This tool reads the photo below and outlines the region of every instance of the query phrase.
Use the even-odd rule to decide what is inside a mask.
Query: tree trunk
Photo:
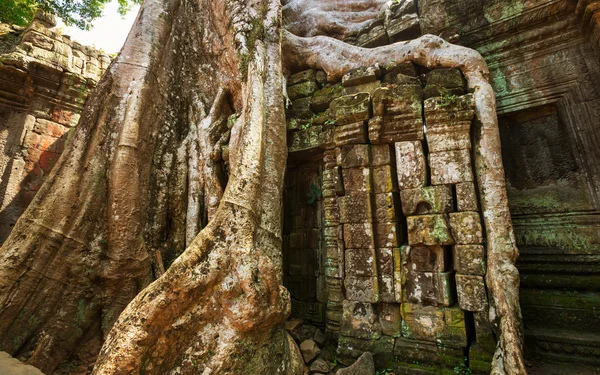
[[[357,48],[323,36],[303,38],[282,31],[280,0],[146,0],[124,47],[89,100],[73,140],[30,207],[21,218],[0,252],[0,348],[23,358],[49,374],[67,357],[92,361],[104,341],[94,374],[172,373],[239,374],[299,374],[303,369],[291,365],[298,354],[282,326],[291,309],[288,292],[282,285],[282,191],[287,152],[282,69],[290,71],[307,66],[324,69],[332,82],[354,67],[410,60],[430,68],[460,67],[475,93],[479,123],[476,163],[481,172],[480,187],[488,239],[488,285],[495,302],[500,341],[494,366],[498,373],[523,374],[522,339],[518,301],[518,274],[513,264],[517,254],[507,205],[493,92],[487,81],[487,69],[479,54],[428,35],[412,42],[371,49]],[[303,35],[333,34],[342,38],[382,11],[385,1],[313,1],[284,1],[284,14],[291,29]],[[310,18],[314,28],[302,29],[301,22],[311,6],[328,15],[330,3],[336,3],[335,17]],[[229,177],[225,177],[219,147],[229,141]],[[229,134],[227,119],[231,113],[239,114]]]

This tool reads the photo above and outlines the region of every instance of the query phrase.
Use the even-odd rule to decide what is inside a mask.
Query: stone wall
[[[80,45],[57,31],[54,17],[39,13],[27,28],[0,24],[0,171],[0,243],[4,240],[45,179],[63,151],[73,128],[78,122],[86,97],[110,63],[110,58],[94,49]]]

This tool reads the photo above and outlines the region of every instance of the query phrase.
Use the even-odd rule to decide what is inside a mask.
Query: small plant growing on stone
[[[388,368],[376,371],[375,375],[388,375],[392,373],[393,372],[393,368],[389,367]]]
[[[337,120],[329,119],[325,121],[324,124],[327,125],[335,125],[336,121]]]
[[[465,357],[463,360],[463,361],[460,366],[458,366],[454,367],[454,374],[463,375],[471,375],[472,373],[471,369],[468,367],[467,363],[468,359]]]
[[[312,125],[311,121],[306,123],[301,125],[300,128],[301,130],[305,130],[309,129]]]
[[[315,204],[323,195],[323,193],[321,187],[321,181],[319,178],[318,184],[312,183],[309,192],[308,191],[307,196],[308,198],[307,203],[311,205]]]

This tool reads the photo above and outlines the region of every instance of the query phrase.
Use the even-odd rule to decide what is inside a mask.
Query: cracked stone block
[[[453,248],[453,257],[455,270],[461,274],[478,275],[483,276],[486,271],[486,265],[484,249],[483,245],[455,245]]]
[[[457,150],[471,150],[470,130],[471,122],[465,122],[456,124],[435,126],[431,130],[428,123],[426,138],[428,146],[430,152],[439,152]]]
[[[287,87],[287,93],[290,100],[295,100],[300,98],[311,97],[318,89],[317,83],[314,80],[305,82],[293,85]]]
[[[454,240],[450,232],[450,228],[444,214],[435,214],[433,215],[429,215],[413,216],[407,217],[408,237],[408,243],[411,245],[419,244],[430,245],[450,245],[454,244]]]
[[[342,85],[346,87],[359,85],[371,82],[376,81],[380,73],[379,68],[372,66],[368,67],[363,67],[351,70],[342,77]]]
[[[354,223],[373,222],[373,217],[371,195],[365,192],[356,192],[339,198],[340,218],[341,223]]]
[[[454,307],[445,307],[423,306],[418,304],[406,303],[401,304],[402,326],[402,336],[406,338],[429,341],[435,342],[442,345],[458,348],[463,348],[467,346],[467,338],[464,313],[460,308]]]
[[[377,116],[370,119],[368,125],[368,135],[369,139],[372,144],[381,144],[408,141],[424,140],[424,130],[422,120],[419,118],[408,118],[404,115],[389,115],[387,116]]]
[[[375,248],[374,244],[373,231],[373,225],[368,223],[362,223],[360,224],[343,224],[343,230],[344,244],[346,249],[353,248]]]
[[[341,167],[346,168],[350,168],[370,165],[371,159],[370,146],[365,144],[360,144],[356,145],[346,145],[341,147]]]
[[[390,145],[386,144],[381,145],[371,145],[371,149],[372,165],[374,167],[378,166],[391,165],[392,163],[393,157]]]
[[[365,121],[369,119],[370,115],[370,94],[366,93],[359,93],[354,95],[348,95],[340,97],[332,101],[329,109],[331,118],[335,120],[337,126]]]
[[[381,82],[379,80],[371,82],[362,84],[354,86],[344,87],[343,91],[344,95],[352,95],[360,93],[367,93],[371,94],[381,86]]]
[[[396,165],[398,180],[398,185],[400,189],[410,189],[425,186],[427,179],[427,167],[421,141],[412,141],[410,142],[399,142],[395,143],[396,161]]]
[[[425,78],[426,83],[423,92],[424,98],[427,99],[432,97],[445,96],[450,96],[454,95],[457,96],[465,94],[466,82],[462,74],[459,69],[435,69],[428,73]]]
[[[380,248],[393,247],[397,247],[399,244],[399,237],[401,237],[398,231],[397,225],[394,221],[393,223],[374,223],[374,239],[375,247]]]
[[[396,208],[399,204],[399,198],[397,193],[393,193],[388,193],[374,194],[375,210],[374,221],[378,223],[391,222],[396,222]]]
[[[401,321],[400,304],[392,303],[381,303],[379,306],[379,320],[381,328],[383,334],[394,337],[399,337],[401,334]]]
[[[449,221],[456,244],[481,244],[483,241],[483,232],[481,224],[480,216],[478,212],[460,212],[456,213],[451,213]]]
[[[311,109],[316,112],[320,112],[324,111],[328,109],[332,101],[344,95],[343,90],[343,86],[340,84],[331,86],[327,86],[315,92],[312,97],[311,102]]]
[[[453,212],[453,198],[451,185],[439,185],[438,186],[424,187],[413,189],[405,189],[401,191],[402,210],[405,216],[414,215],[435,214]]]
[[[345,254],[345,268],[347,276],[366,277],[377,276],[376,265],[376,260],[375,251],[372,249],[346,249]]]
[[[436,245],[428,246],[418,244],[420,245],[411,245],[405,246],[404,252],[408,269],[411,271],[422,272],[443,272],[447,269],[446,252],[443,246]]]
[[[376,276],[370,277],[362,277],[348,276],[344,279],[344,283],[346,294],[346,298],[353,301],[366,302],[374,303],[379,302],[379,294],[378,281]]]
[[[409,302],[435,306],[449,306],[453,304],[455,300],[453,291],[454,287],[453,272],[419,272],[409,271],[407,275],[407,279],[405,288]]]
[[[475,185],[473,182],[466,182],[462,183],[459,183],[455,185],[456,192],[457,208],[458,211],[479,211],[478,202]]]
[[[386,166],[374,167],[372,168],[374,193],[384,193],[393,192],[397,191],[397,185],[395,175],[395,169],[394,171],[390,165],[384,165]]]
[[[477,276],[456,274],[456,286],[459,306],[462,310],[469,311],[484,311],[487,307],[487,295],[484,280],[482,276]]]
[[[290,75],[287,81],[288,86],[289,85],[293,85],[301,83],[315,81],[316,79],[316,70],[314,69],[309,69]]]
[[[440,185],[455,184],[463,182],[473,182],[473,175],[471,165],[471,159],[469,150],[452,150],[454,151],[433,152],[429,153],[429,164],[431,171],[431,185]]]
[[[342,170],[343,179],[343,183],[344,189],[346,194],[350,195],[356,192],[365,192],[369,193],[373,190],[372,188],[371,169],[362,167],[358,167],[356,168],[346,168]]]
[[[355,144],[364,144],[368,143],[367,128],[364,122],[357,122],[344,125],[335,126],[334,131],[334,142],[336,146]]]

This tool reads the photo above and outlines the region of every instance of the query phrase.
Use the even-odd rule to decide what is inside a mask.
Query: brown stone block
[[[307,129],[298,131],[292,133],[291,142],[288,149],[289,152],[294,152],[303,151],[320,147],[322,143],[322,139],[321,135],[322,131],[322,126],[312,126]]]
[[[427,167],[423,151],[422,144],[419,140],[414,142],[399,142],[395,143],[396,165],[398,180],[398,185],[400,189],[410,189],[425,186],[427,178]]]
[[[395,247],[399,246],[399,237],[401,237],[398,232],[398,228],[395,222],[391,223],[375,223],[374,228],[375,246],[378,248],[388,248]]]
[[[484,249],[483,245],[454,245],[453,250],[454,266],[456,271],[461,274],[479,275],[482,276],[485,274],[486,268]]]
[[[382,193],[378,194],[374,194],[375,208],[375,212],[374,221],[379,223],[388,222],[394,222],[396,219],[396,213],[395,211],[398,206],[399,198],[397,193]]]
[[[434,152],[429,153],[429,164],[431,171],[431,185],[438,185],[455,184],[463,182],[469,182],[473,181],[473,177],[470,154],[469,150],[456,150],[452,151]]]
[[[453,212],[453,199],[451,186],[447,185],[439,185],[437,186],[424,187],[413,189],[405,189],[401,191],[402,210],[405,216],[414,215],[435,214]]]
[[[340,150],[341,152],[341,161],[340,166],[344,168],[349,168],[365,166],[369,166],[371,162],[370,146],[366,144],[358,144],[354,145],[348,145],[342,146]]]
[[[376,81],[375,81],[354,86],[344,87],[343,91],[345,96],[346,95],[352,95],[360,93],[367,93],[371,94],[377,89],[381,86],[381,82],[378,80]]]
[[[395,172],[390,165],[385,165],[387,166],[372,167],[374,193],[386,193],[398,191],[397,186]]]
[[[351,194],[359,192],[369,193],[373,190],[372,188],[371,171],[369,168],[359,167],[357,168],[348,168],[342,170],[343,180],[344,189],[346,194]]]
[[[401,319],[400,304],[392,303],[381,303],[379,306],[379,320],[381,328],[383,334],[394,337],[399,337],[401,334]]]
[[[487,294],[484,281],[482,276],[476,276],[456,274],[456,284],[459,306],[462,310],[469,311],[483,311],[487,309]]]
[[[354,301],[344,300],[343,303],[343,314],[341,328],[341,333],[345,336],[366,339],[375,339],[381,337],[381,327],[379,323],[378,315],[374,307],[371,303],[363,303]]]
[[[297,84],[316,80],[316,70],[314,69],[309,69],[290,75],[288,79],[287,78],[287,83],[289,86]]]
[[[347,276],[344,280],[346,295],[347,299],[354,301],[375,303],[379,301],[379,293],[377,277],[361,277]]]
[[[347,276],[366,277],[377,276],[375,251],[372,249],[346,249],[345,254],[345,270]]]
[[[342,302],[344,300],[343,291],[343,280],[339,278],[329,277],[327,279],[328,297],[328,301]]]
[[[459,69],[434,69],[426,75],[426,84],[423,93],[425,99],[432,97],[443,96],[453,96],[463,95],[465,92],[465,88],[466,82]]]
[[[453,292],[454,288],[453,272],[421,272],[409,271],[407,275],[406,288],[407,296],[409,302],[435,306],[449,306],[453,304],[455,300]]]
[[[293,119],[289,121],[287,125],[288,130],[298,130],[302,128],[306,123],[310,124],[310,120],[314,114],[310,109],[311,97],[305,97],[307,98],[302,98],[291,101],[291,105],[286,109],[286,116]]]
[[[396,339],[394,351],[394,355],[397,361],[403,362],[408,364],[423,363],[431,365],[442,365],[448,368],[460,368],[460,365],[464,363],[464,353],[463,348],[455,348],[443,346],[429,341],[410,339],[401,337]],[[405,374],[411,374],[409,371]]]
[[[456,193],[457,207],[458,211],[478,211],[478,202],[475,185],[473,182],[466,182],[462,183],[455,184]]]
[[[359,93],[354,95],[348,95],[340,97],[332,101],[329,109],[331,118],[336,121],[336,126],[360,122],[368,120],[370,116],[370,94],[366,93]]]
[[[413,85],[401,85],[390,87],[383,87],[376,90],[373,94],[372,100],[373,104],[373,112],[374,116],[404,115],[404,118],[422,118],[421,86],[417,84]]]
[[[358,122],[334,127],[334,142],[336,146],[355,144],[364,144],[368,143],[367,132],[366,126],[364,122]]]
[[[424,245],[410,245],[404,247],[404,255],[406,259],[407,267],[409,270],[419,272],[444,272],[447,266],[445,250],[444,247],[437,245],[428,246]]]
[[[318,87],[315,81],[306,81],[306,82],[295,84],[287,87],[287,94],[291,101],[296,99],[310,97],[317,91]]]
[[[436,124],[432,128],[428,122],[426,137],[428,146],[430,152],[438,152],[456,150],[471,150],[470,129],[471,122],[457,122],[459,123],[445,124]]]
[[[408,234],[408,242],[412,245],[420,244],[429,245],[450,245],[454,244],[454,240],[450,232],[450,228],[446,219],[446,216],[442,214],[435,214],[433,215],[411,216],[406,218],[407,220]]]
[[[393,275],[378,275],[379,289],[379,300],[383,302],[391,302],[389,303],[395,302],[395,281]]]
[[[356,223],[373,222],[373,212],[371,198],[371,194],[364,192],[353,192],[343,197],[339,197],[340,219],[340,223]]]
[[[343,232],[344,242],[345,248],[375,248],[374,244],[373,231],[373,225],[369,223],[363,223],[359,224],[343,224]]]
[[[340,210],[338,207],[337,200],[334,196],[329,198],[323,198],[324,214],[325,226],[337,226],[340,222]]]
[[[376,166],[391,165],[393,161],[393,153],[389,144],[384,144],[380,145],[371,145],[372,166]]]
[[[369,121],[368,130],[368,136],[371,143],[375,144],[379,144],[409,141],[419,141],[424,139],[424,128],[421,118],[415,118],[404,115],[389,115],[387,116],[380,116],[374,117]]]
[[[314,111],[319,112],[327,110],[331,102],[337,98],[343,96],[343,88],[341,84],[331,86],[327,86],[315,92],[312,97],[311,102],[311,109]]]
[[[387,275],[394,276],[394,254],[393,256],[394,248],[376,248],[377,264],[377,273],[380,275]]]
[[[418,304],[405,303],[401,305],[402,323],[402,336],[406,338],[436,342],[445,346],[462,348],[468,346],[464,314],[462,310],[456,307],[444,307],[422,306]]]
[[[343,258],[327,258],[325,261],[325,274],[327,277],[340,279],[344,277],[344,262]]]
[[[402,250],[401,248],[393,248],[394,272],[394,298],[396,302],[400,303],[402,299],[403,286],[402,273],[402,260],[401,256]]]
[[[451,213],[449,221],[456,244],[481,244],[483,241],[483,232],[480,219],[480,216],[478,212],[460,212],[456,213]]]
[[[354,86],[376,81],[380,72],[378,67],[371,66],[369,67],[363,67],[351,70],[342,77],[342,85],[346,87],[350,86]]]

